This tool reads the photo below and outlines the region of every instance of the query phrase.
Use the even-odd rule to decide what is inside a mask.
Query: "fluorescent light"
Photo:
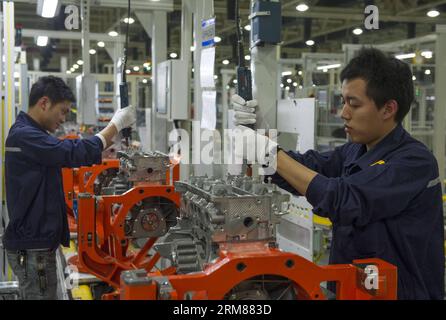
[[[66,71],[67,74],[71,74],[72,72],[69,70]]]
[[[96,54],[96,50],[94,49],[90,49],[89,52],[89,54],[93,55]]]
[[[357,28],[353,30],[353,34],[357,35],[361,35],[363,32],[364,31],[360,28]]]
[[[244,60],[250,61],[251,60],[251,56],[250,55],[246,55],[244,58],[246,59]]]
[[[48,37],[46,36],[38,36],[37,39],[37,45],[42,47],[47,46],[48,42]]]
[[[134,66],[133,69],[136,73],[137,72],[140,70],[140,67],[138,66]]]
[[[73,67],[73,68],[77,70],[79,67],[79,65],[78,64],[74,64]]]
[[[435,18],[439,16],[440,14],[441,13],[437,10],[429,10],[431,11],[427,12],[427,16],[433,18]]]
[[[146,79],[144,79],[141,81],[145,84],[149,81]]]
[[[98,47],[102,47],[100,48],[105,47],[105,43],[102,41],[100,41],[97,43]]]
[[[304,12],[308,10],[309,8],[309,6],[304,3],[301,3],[303,4],[298,4],[300,5],[296,6],[296,10],[300,12]]]
[[[194,52],[195,50],[195,46],[191,46],[190,49],[191,52]]]
[[[14,72],[13,76],[14,74],[14,78],[20,78],[20,73],[18,72]]]
[[[431,74],[431,70],[430,69],[426,69],[425,72],[426,75],[430,75]]]
[[[131,72],[131,70],[127,69],[125,71],[126,74],[130,74]]]
[[[422,53],[421,51],[421,56],[422,56],[427,59],[431,59],[433,56],[433,52],[431,51],[423,51]]]
[[[251,31],[251,25],[247,25],[243,28],[247,31]]]
[[[191,71],[192,71],[192,72],[193,74],[195,70],[194,69],[193,67]]]
[[[307,40],[306,43],[307,46],[313,46],[315,43],[315,41],[313,40]]]
[[[114,31],[110,31],[108,34],[109,36],[114,37],[118,36],[119,35],[118,32]]]
[[[127,18],[127,17],[123,19],[124,23],[132,24],[136,21],[134,19],[130,17],[131,18]]]
[[[328,72],[328,69],[323,69],[323,72],[326,73]]]
[[[223,66],[224,65],[228,65],[230,63],[229,60],[226,59],[222,61]]]
[[[221,42],[222,41],[221,37],[215,36],[214,38],[214,42],[217,43]]]
[[[292,75],[292,71],[284,71],[283,73],[282,71],[282,76],[288,76]]]
[[[78,60],[77,63],[78,65],[82,65],[85,63],[81,60]]]
[[[178,57],[178,54],[174,52],[172,52],[171,54],[170,52],[170,56],[173,60],[174,59]]]
[[[326,70],[333,69],[341,67],[341,64],[334,64],[330,65],[326,65],[317,67],[317,70]]]
[[[37,13],[41,16],[45,18],[52,18],[55,16],[56,10],[58,6],[58,0],[39,0],[37,3]]]
[[[394,55],[396,56],[394,57],[400,60],[415,58],[416,56],[416,54],[414,53],[409,53],[407,54]]]

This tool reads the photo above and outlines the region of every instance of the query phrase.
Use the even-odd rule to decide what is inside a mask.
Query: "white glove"
[[[121,109],[118,110],[113,116],[110,122],[114,124],[119,132],[124,128],[130,127],[130,126],[136,122],[136,108],[130,105],[128,107]]]
[[[276,166],[277,150],[278,143],[264,135],[257,132],[247,127],[239,125],[235,129],[236,131],[234,136],[235,140],[234,147],[234,152],[236,159],[246,159],[250,163],[258,163],[262,165],[267,165],[270,167]]]
[[[236,94],[231,97],[231,103],[235,112],[234,117],[234,123],[237,127],[237,125],[248,125],[256,123],[256,108],[258,104],[257,100],[246,101],[241,97]]]

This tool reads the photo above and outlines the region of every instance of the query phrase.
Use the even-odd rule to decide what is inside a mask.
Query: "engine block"
[[[109,195],[118,195],[123,193],[139,183],[146,183],[162,185],[166,185],[166,175],[170,168],[170,163],[169,156],[157,151],[153,152],[130,151],[126,152],[119,151],[117,154],[120,162],[119,168],[119,172],[113,172],[107,173],[96,181],[97,186],[95,186],[97,190],[101,190],[100,194]]]
[[[190,182],[175,182],[175,190],[182,194],[180,209],[180,215],[176,226],[171,228],[163,242],[156,244],[155,248],[163,257],[168,258],[177,269],[180,274],[202,270],[204,264],[210,262],[217,256],[219,245],[243,242],[256,242],[275,243],[275,235],[276,225],[279,221],[279,216],[287,213],[287,205],[290,197],[278,192],[272,184],[262,182],[249,177],[229,176],[226,181],[204,177],[191,177]]]

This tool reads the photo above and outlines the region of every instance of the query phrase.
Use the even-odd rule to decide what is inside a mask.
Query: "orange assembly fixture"
[[[90,184],[85,184],[86,188],[78,194],[78,255],[71,258],[69,263],[78,267],[81,272],[93,274],[119,291],[119,280],[121,272],[125,270],[145,269],[150,272],[159,259],[159,255],[150,251],[158,237],[166,233],[170,227],[176,223],[177,211],[180,200],[180,195],[174,191],[173,183],[179,179],[179,164],[169,164],[162,180],[148,181],[130,164],[131,171],[137,178],[133,180],[130,188],[121,194],[95,196]],[[146,177],[156,175],[160,170],[145,168]],[[116,293],[102,297],[106,299],[112,299],[117,297]],[[94,181],[94,174],[92,174],[87,181]],[[127,165],[122,161],[121,167]]]
[[[289,196],[281,193],[273,185],[262,180],[245,176],[229,176],[227,181],[205,177],[191,177],[189,182],[180,181],[175,183],[175,191],[181,193],[181,205],[177,225],[171,228],[163,240],[155,244],[154,248],[162,258],[170,261],[170,268],[160,271],[150,271],[149,268],[122,272],[120,282],[120,298],[135,300],[178,300],[201,299],[218,300],[222,299],[235,300],[286,300],[305,299],[323,300],[327,299],[348,300],[397,299],[397,270],[395,266],[379,259],[356,260],[351,264],[319,266],[296,254],[280,250],[276,241],[276,225],[281,222],[280,216],[289,213]],[[333,292],[333,282],[337,290]]]
[[[63,184],[66,206],[67,204],[67,212],[70,232],[77,232],[77,227],[76,218],[74,212],[76,209],[74,204],[77,200],[77,194],[87,192],[93,194],[98,194],[102,190],[95,190],[95,182],[101,175],[105,176],[110,172],[114,170],[117,171],[119,168],[119,159],[106,159],[100,164],[89,167],[71,168],[63,168],[62,171]]]
[[[142,270],[137,272],[123,272],[121,280],[121,300],[128,300],[228,300],[241,300],[248,299],[262,300],[277,299],[324,300],[328,298],[326,294],[320,287],[323,282],[332,281],[337,283],[336,300],[395,300],[397,296],[397,271],[395,266],[378,259],[357,260],[352,264],[319,266],[295,254],[284,252],[260,242],[252,244],[238,244],[223,248],[217,261],[209,265],[201,272],[182,275],[168,275],[160,273],[146,273]],[[367,289],[364,284],[367,277],[362,268],[367,265],[374,265],[379,271],[377,289]]]

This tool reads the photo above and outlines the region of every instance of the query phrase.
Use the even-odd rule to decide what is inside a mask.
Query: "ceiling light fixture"
[[[315,41],[313,40],[307,40],[306,43],[307,46],[313,46],[315,43]]]
[[[427,16],[431,18],[435,18],[439,16],[440,14],[441,13],[437,10],[429,10],[431,11],[427,12]]]
[[[325,70],[334,69],[341,67],[341,64],[334,64],[330,65],[326,65],[317,67],[317,70],[323,70],[321,71]]]
[[[300,12],[304,12],[308,10],[309,8],[309,6],[304,3],[302,3],[296,6],[296,10]]]
[[[357,35],[361,35],[363,32],[364,31],[360,28],[356,28],[353,30],[353,34]]]
[[[46,36],[38,36],[37,39],[37,45],[42,47],[47,46],[48,42],[48,37]]]
[[[38,0],[37,3],[37,14],[45,18],[53,18],[55,15],[58,5],[58,0]]]
[[[415,58],[416,56],[416,54],[414,53],[410,53],[406,54],[403,54],[395,55],[395,59],[396,58],[400,60]]]
[[[136,21],[134,19],[130,17],[131,18],[127,18],[127,17],[123,19],[124,23],[132,24]]]

